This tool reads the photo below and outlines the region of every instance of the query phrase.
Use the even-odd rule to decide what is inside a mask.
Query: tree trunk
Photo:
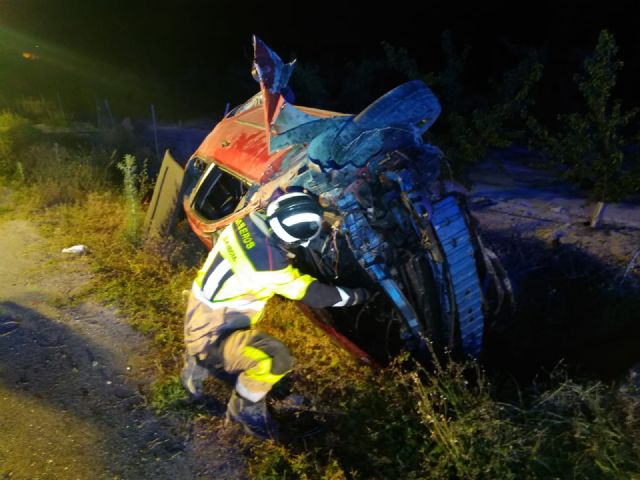
[[[590,224],[591,228],[598,229],[603,218],[606,207],[606,203],[602,201],[596,202],[596,204],[591,215],[591,219]]]

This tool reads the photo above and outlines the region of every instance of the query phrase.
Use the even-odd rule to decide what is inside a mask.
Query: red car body
[[[263,103],[254,97],[231,112],[220,121],[193,154],[186,166],[187,171],[196,162],[201,163],[206,169],[196,183],[190,187],[182,200],[184,212],[192,230],[200,239],[208,249],[212,248],[216,234],[236,219],[245,215],[258,208],[265,206],[274,191],[278,188],[286,188],[287,181],[308,161],[307,155],[301,155],[298,160],[289,164],[282,170],[282,161],[290,152],[290,148],[279,150],[273,153],[269,152],[268,137],[265,133],[265,118]],[[199,195],[210,168],[216,168],[247,187],[247,191],[232,213],[216,219],[207,218],[196,206]],[[371,357],[331,325],[326,312],[310,309],[304,305],[300,305],[301,310],[309,319],[361,362],[373,366],[378,365]],[[296,106],[300,111],[318,118],[325,118],[343,115],[335,112]]]
[[[282,161],[292,149],[287,148],[270,153],[265,126],[264,108],[262,102],[254,97],[228,114],[223,120],[218,123],[194,153],[190,161],[201,161],[208,165],[214,164],[219,168],[250,187],[256,187],[255,193],[247,201],[243,207],[229,215],[215,220],[203,217],[193,205],[193,196],[185,196],[183,204],[189,224],[193,230],[209,249],[212,245],[212,239],[216,232],[238,218],[261,206],[282,183],[277,180],[287,177],[286,173],[300,168],[308,160],[304,155],[296,163],[287,166],[287,171],[281,171]],[[296,106],[300,111],[318,118],[325,118],[342,115],[334,112],[305,107]]]
[[[260,92],[224,116],[187,162],[179,193],[190,227],[209,249],[214,245],[217,233],[236,219],[266,206],[276,195],[299,188],[312,193],[324,206],[328,228],[308,247],[296,255],[296,261],[317,278],[349,287],[364,287],[378,293],[355,314],[304,310],[313,321],[359,358],[371,364],[371,358],[349,339],[370,347],[367,351],[382,362],[406,346],[419,360],[428,360],[432,353],[425,339],[429,338],[442,351],[453,349],[475,357],[481,355],[486,315],[492,305],[502,306],[505,291],[510,298],[510,283],[496,256],[482,245],[463,197],[447,194],[438,178],[443,153],[421,137],[440,115],[440,103],[425,83],[416,80],[404,83],[376,100],[356,116],[293,105],[285,100],[293,63],[285,64],[256,37],[253,75],[260,85]],[[360,327],[362,311],[379,320]]]

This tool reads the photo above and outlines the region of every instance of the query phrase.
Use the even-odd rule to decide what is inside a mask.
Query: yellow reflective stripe
[[[243,372],[251,379],[272,385],[278,382],[288,372],[278,375],[271,373],[272,359],[268,354],[260,350],[250,346],[245,346],[242,352],[243,355],[255,361],[257,365]]]
[[[198,273],[195,283],[203,290],[203,280],[215,257],[214,251],[228,261],[234,274],[232,278],[226,281],[212,302],[220,301],[224,302],[237,300],[249,293],[253,294],[257,299],[266,301],[275,294],[279,294],[290,299],[299,300],[304,297],[308,288],[316,279],[309,275],[304,275],[291,265],[283,269],[275,271],[256,271],[246,254],[242,245],[232,226],[228,225],[223,231],[203,267]]]
[[[277,271],[252,271],[250,276],[242,277],[235,272],[235,277],[228,280],[219,291],[215,300],[227,300],[251,293],[257,298],[266,300],[270,298],[276,293],[291,299],[298,300],[302,298],[306,293],[308,286],[317,279],[308,275],[303,275],[296,269],[291,266],[289,266],[284,269]]]
[[[262,316],[264,309],[261,310],[250,316],[250,324],[252,327],[256,325],[260,320]]]
[[[310,284],[317,280],[313,277],[306,274],[302,274],[291,265],[279,272],[286,272],[288,278],[285,281],[278,285],[272,285],[273,291],[287,298],[295,300],[299,300],[304,297]]]
[[[256,311],[252,313],[250,318],[253,325],[257,320],[265,306],[266,301],[262,299],[255,299],[249,298],[245,295],[238,295],[237,297],[227,300],[217,301],[213,301],[207,298],[198,285],[194,282],[192,286],[192,291],[195,297],[201,302],[214,309],[219,308],[230,308],[242,310],[247,310],[247,314],[249,315],[249,311]]]
[[[308,286],[316,279],[308,275],[303,275],[291,265],[281,270],[265,272],[256,271],[245,253],[243,248],[232,227],[228,227],[221,236],[224,246],[221,250],[221,255],[230,263],[235,274],[243,281],[251,281],[253,287],[251,291],[260,292],[259,296],[264,298],[269,297],[276,293],[291,299],[298,300],[304,297]],[[225,291],[225,296],[229,297],[230,292]],[[238,291],[239,295],[245,293]]]
[[[217,295],[212,300],[214,304],[238,308],[242,307],[241,303],[249,303],[244,298],[248,293],[252,293],[253,289],[244,285],[240,278],[248,279],[255,275],[255,271],[235,233],[231,224],[220,234],[218,241],[215,246],[223,259],[227,261],[230,265],[234,275],[224,283],[218,291]],[[203,289],[202,281],[208,269],[203,268],[202,278],[199,271],[196,283],[200,277],[199,286]],[[260,305],[250,305],[249,308],[254,307],[255,309],[262,308],[264,304]],[[256,296],[258,300],[265,300],[267,299]],[[212,263],[207,260],[209,267]],[[231,305],[237,301],[238,305]]]
[[[216,256],[219,252],[219,242],[217,242],[209,253],[205,262],[201,268],[197,273],[195,282],[202,290],[204,287],[204,279],[214,260]]]

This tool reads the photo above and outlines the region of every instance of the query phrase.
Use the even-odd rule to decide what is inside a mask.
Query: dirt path
[[[469,197],[474,214],[480,221],[481,229],[509,231],[524,237],[534,237],[544,241],[576,246],[587,254],[604,262],[624,267],[629,266],[629,273],[640,265],[637,255],[640,251],[640,203],[607,203],[601,229],[595,230],[587,226],[594,203],[590,202],[571,185],[560,182],[549,173],[529,167],[516,161],[503,159],[500,167],[488,161],[477,167],[471,175],[474,185]]]
[[[59,262],[60,253],[48,251],[47,244],[29,222],[13,220],[0,224],[0,435],[0,477],[9,478],[192,478],[190,462],[183,453],[184,445],[171,432],[169,424],[151,414],[144,406],[144,399],[138,392],[136,374],[142,359],[138,353],[148,351],[145,339],[134,332],[112,312],[91,303],[84,303],[73,308],[56,307],[73,289],[81,287],[87,280],[86,267],[80,259],[70,258]]]
[[[196,421],[190,434],[186,437],[175,434],[175,421],[157,416],[147,409],[139,388],[152,381],[145,366],[149,361],[143,354],[151,350],[148,339],[134,331],[110,309],[89,301],[71,307],[64,304],[75,289],[85,288],[89,277],[86,258],[65,255],[40,236],[35,226],[27,221],[4,218],[0,223],[0,479],[155,479],[242,478],[242,466],[230,447],[221,448],[211,436],[198,434],[212,422],[209,418]]]
[[[469,194],[469,203],[486,244],[495,250],[508,272],[513,285],[518,308],[514,319],[494,326],[485,351],[488,363],[504,368],[525,381],[538,373],[541,365],[550,370],[561,361],[585,375],[592,375],[600,379],[617,380],[637,371],[640,318],[640,203],[609,203],[600,229],[595,230],[587,225],[592,205],[582,193],[546,172],[535,169],[519,158],[504,158],[500,166],[487,162],[481,165],[472,173],[473,189]]]

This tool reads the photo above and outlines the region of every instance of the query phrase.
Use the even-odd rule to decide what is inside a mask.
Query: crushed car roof
[[[213,162],[244,179],[257,183],[262,183],[270,178],[271,174],[279,170],[284,157],[291,151],[291,147],[286,147],[270,153],[268,139],[265,133],[265,122],[262,102],[253,102],[252,106],[245,110],[240,107],[236,113],[232,112],[225,120],[219,123],[205,139],[195,152],[196,156],[208,162]],[[338,113],[305,107],[295,107],[299,110],[312,117],[319,118],[325,118],[343,115]]]

